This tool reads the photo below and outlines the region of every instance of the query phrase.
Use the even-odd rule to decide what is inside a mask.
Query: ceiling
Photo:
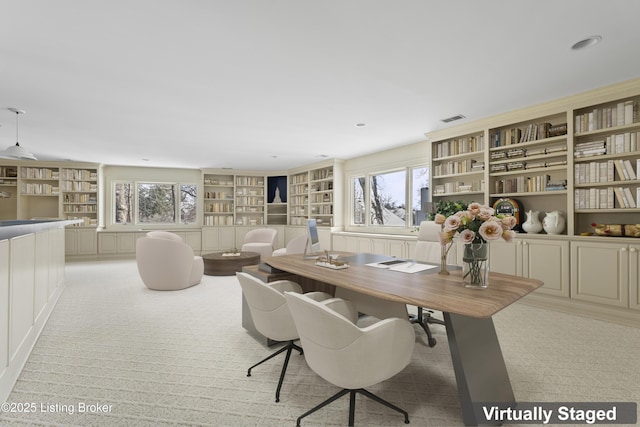
[[[16,143],[16,117],[7,106],[27,111],[19,119],[19,143],[41,159],[64,159],[112,164],[172,167],[280,170],[321,161],[325,156],[345,159],[423,140],[426,132],[566,96],[640,76],[639,2],[626,0],[457,0],[101,0],[0,0],[0,150]],[[579,52],[569,49],[574,43],[591,35],[602,35],[602,42]],[[467,118],[447,126],[440,120],[460,113]]]

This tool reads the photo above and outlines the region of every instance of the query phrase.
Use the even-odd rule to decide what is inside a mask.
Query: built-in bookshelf
[[[18,196],[17,192],[18,186],[18,166],[0,166],[0,220],[9,220],[17,218],[17,203],[16,201]]]
[[[83,227],[98,227],[98,173],[97,169],[83,169],[61,168],[60,171],[60,183],[59,183],[62,200],[62,211],[64,219],[78,219],[83,221],[75,226]]]
[[[305,225],[309,212],[309,171],[302,172],[290,175],[289,180],[289,197],[288,201],[289,207],[289,225]]]
[[[485,151],[486,146],[484,132],[483,131],[432,143],[432,194],[434,202],[449,199],[453,200],[474,201],[483,201],[485,189]]]
[[[203,183],[204,195],[204,217],[203,221],[205,226],[230,226],[234,225],[234,176],[230,174],[204,174]]]
[[[567,211],[568,159],[568,129],[566,111],[548,116],[538,117],[531,120],[510,124],[489,130],[490,145],[489,150],[489,190],[490,204],[501,198],[515,198],[520,202],[525,210]]]
[[[574,168],[574,208],[576,231],[585,231],[591,229],[591,223],[602,223],[615,224],[638,223],[638,215],[640,211],[640,180],[638,174],[640,170],[640,97],[636,96],[595,105],[574,111],[574,150],[573,154]]]
[[[316,219],[318,226],[333,226],[334,196],[334,173],[333,166],[329,166],[324,168],[314,169],[309,172],[310,177],[309,184],[310,218]]]
[[[59,219],[60,215],[59,208],[60,182],[59,168],[55,167],[29,167],[21,166],[20,171],[19,187],[21,199],[19,205],[18,217],[25,219]]]
[[[236,225],[261,225],[265,224],[265,176],[259,176],[237,175],[235,178],[236,182],[235,191],[235,211],[236,215],[235,220]]]

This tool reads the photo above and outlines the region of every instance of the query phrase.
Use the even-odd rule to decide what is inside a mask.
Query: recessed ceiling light
[[[366,123],[358,123],[354,126],[359,127],[365,127],[366,125]]]
[[[576,43],[572,45],[571,49],[574,50],[579,50],[594,45],[602,40],[602,37],[598,35],[594,35],[596,36],[591,36],[582,40],[581,40]]]
[[[145,162],[149,162],[151,160],[147,158],[142,158],[141,160]]]

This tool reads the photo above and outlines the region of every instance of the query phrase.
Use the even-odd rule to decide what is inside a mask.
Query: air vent
[[[442,122],[447,123],[465,118],[465,116],[460,114],[444,119],[441,120]]]

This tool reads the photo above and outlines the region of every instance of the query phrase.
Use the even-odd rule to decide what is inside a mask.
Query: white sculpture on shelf
[[[280,191],[278,187],[276,187],[275,191],[274,200],[273,198],[273,203],[282,203],[282,201],[280,197]]]

